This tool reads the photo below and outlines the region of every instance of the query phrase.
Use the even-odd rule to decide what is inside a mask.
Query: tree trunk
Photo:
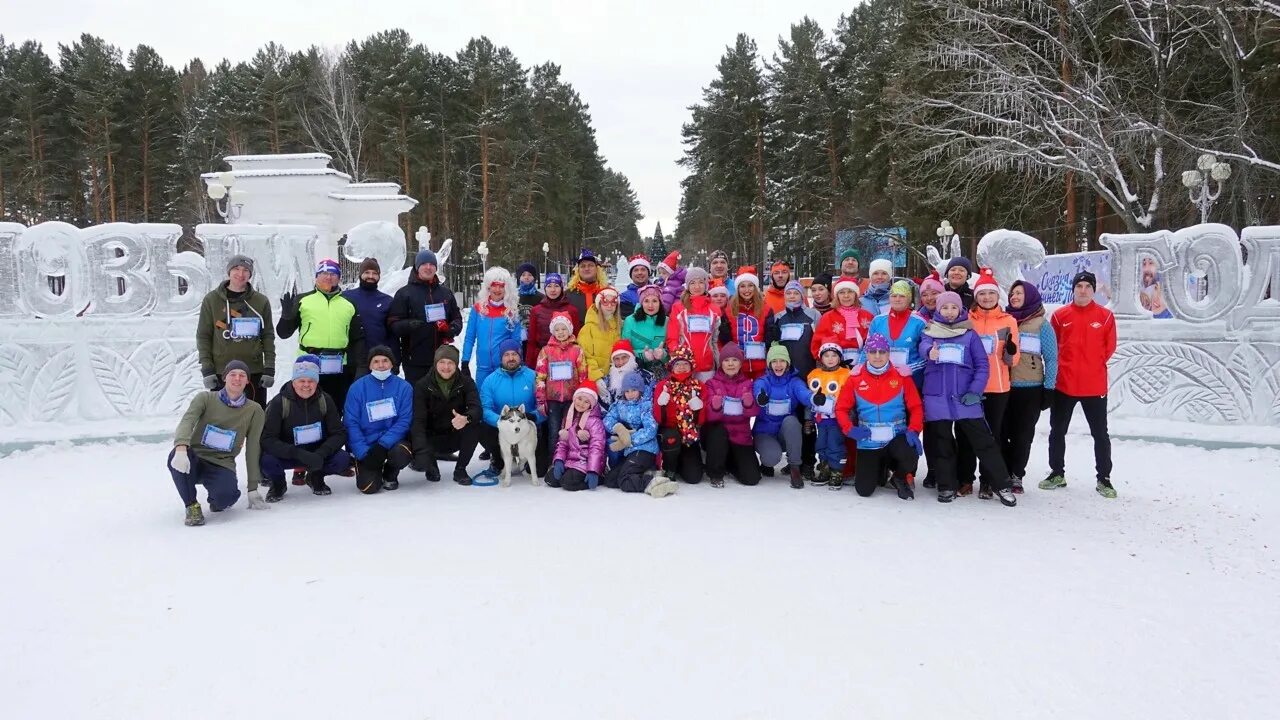
[[[144,122],[142,133],[142,145],[141,149],[142,153],[141,163],[142,173],[142,221],[149,222],[150,171],[149,162],[149,122]]]
[[[481,240],[487,241],[489,237],[489,202],[488,141],[487,130],[482,128],[480,134],[480,161],[482,177],[481,220]]]
[[[757,241],[763,245],[765,234],[764,219],[766,183],[766,178],[764,170],[763,151],[763,135],[758,118],[755,125],[756,144],[754,162],[757,178],[756,209],[753,222]]]
[[[95,154],[90,161],[90,178],[91,200],[93,207],[94,224],[102,224],[99,182],[98,158]]]

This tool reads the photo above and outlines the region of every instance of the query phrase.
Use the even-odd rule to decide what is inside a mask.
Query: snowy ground
[[[882,493],[863,501],[850,491],[792,490],[779,479],[757,488],[688,486],[663,501],[611,491],[571,494],[521,483],[509,489],[430,485],[411,472],[397,493],[359,497],[350,479],[334,478],[334,496],[321,498],[291,488],[284,502],[264,513],[235,508],[199,528],[182,527],[182,509],[163,466],[165,444],[50,445],[0,459],[5,501],[0,520],[0,648],[0,716],[7,718],[687,718],[1274,718],[1278,702],[1280,598],[1280,450],[1211,450],[1129,441],[1117,442],[1116,502],[1094,494],[1088,437],[1073,434],[1069,449],[1070,488],[1051,493],[1030,489],[1014,510],[972,497],[940,506],[927,491],[913,504]],[[1032,474],[1044,475],[1042,435]]]

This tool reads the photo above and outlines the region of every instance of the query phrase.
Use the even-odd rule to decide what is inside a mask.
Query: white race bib
[[[569,361],[556,361],[550,363],[550,379],[554,381],[567,381],[572,379],[574,372],[574,364]]]
[[[941,343],[935,346],[939,348],[938,359],[938,363],[955,364],[963,364],[965,347],[957,343]]]
[[[743,348],[745,358],[749,360],[763,360],[766,356],[765,344],[761,342],[756,342],[744,341]]]
[[[798,323],[784,323],[780,327],[782,341],[798,341],[802,338],[804,330],[804,324]]]
[[[340,374],[343,370],[343,362],[342,355],[335,355],[323,354],[319,356],[320,358],[320,374],[325,375]]]
[[[1020,337],[1021,343],[1021,348],[1022,352],[1026,353],[1041,354],[1041,338],[1037,335],[1030,336],[1024,335]]]
[[[828,395],[823,405],[816,408],[816,412],[829,416],[833,416],[835,412],[835,398],[829,395]]]
[[[397,417],[397,412],[395,407],[394,398],[387,398],[366,403],[366,411],[369,422],[376,422]]]
[[[687,321],[688,331],[691,333],[711,333],[711,316],[707,315],[687,315]]]
[[[906,366],[908,363],[909,351],[905,348],[891,348],[890,353],[890,359],[892,363],[897,366]]]
[[[293,428],[294,442],[295,445],[306,445],[320,442],[322,438],[322,429],[320,421],[307,425]]]
[[[895,434],[894,427],[892,424],[868,424],[871,434],[869,439],[873,442],[880,443],[887,443],[892,440]]]
[[[256,317],[243,317],[239,318],[232,318],[231,323],[231,337],[236,339],[255,338],[260,336],[261,332],[261,320]]]
[[[996,336],[992,335],[980,335],[985,352],[989,355],[994,352]]]
[[[767,407],[768,414],[774,416],[784,416],[790,414],[791,410],[791,404],[789,399],[781,400],[770,400]]]
[[[743,413],[743,401],[739,398],[730,398],[724,397],[723,414],[727,416],[741,416]]]
[[[439,303],[435,304],[429,304],[425,305],[424,311],[427,321],[432,322],[442,321],[446,319],[446,313],[444,304]]]
[[[236,431],[224,429],[211,425],[206,425],[201,442],[204,446],[214,450],[226,452],[231,451],[234,446],[236,437]]]

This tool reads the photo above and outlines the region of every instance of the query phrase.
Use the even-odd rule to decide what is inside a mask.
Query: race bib
[[[804,329],[804,324],[796,323],[786,323],[781,325],[781,341],[798,341],[802,338]]]
[[[1022,352],[1026,353],[1041,354],[1041,338],[1036,335],[1027,336],[1025,335],[1020,337],[1021,343],[1021,348]]]
[[[789,399],[781,400],[770,400],[767,407],[768,414],[774,416],[784,416],[790,414],[791,410],[791,404]]]
[[[234,446],[236,437],[236,431],[224,429],[211,425],[206,425],[201,442],[204,446],[214,450],[227,452],[231,451]]]
[[[856,348],[844,348],[842,352],[843,359],[848,362],[857,362],[860,356],[860,350]]]
[[[741,416],[743,413],[743,401],[739,398],[730,398],[724,397],[723,414],[727,416]]]
[[[393,398],[387,398],[366,403],[366,410],[369,422],[376,422],[393,418],[397,416],[394,400]]]
[[[894,426],[891,424],[868,424],[871,434],[869,439],[873,442],[880,443],[887,443],[892,440],[895,434]]]
[[[711,316],[707,315],[690,315],[686,317],[689,333],[711,333]]]
[[[761,342],[756,342],[744,341],[743,348],[745,358],[749,360],[763,360],[766,356],[765,344]]]
[[[295,445],[306,445],[320,442],[322,439],[322,427],[320,421],[307,425],[293,428],[294,442]]]
[[[891,348],[890,353],[890,358],[893,365],[900,366],[906,366],[908,363],[909,351],[905,348]]]
[[[255,338],[260,336],[261,332],[261,320],[256,317],[243,317],[239,318],[232,318],[231,323],[231,337],[237,339]]]
[[[342,355],[321,354],[320,356],[320,374],[325,375],[340,374],[343,370],[343,360]]]
[[[567,381],[572,379],[574,372],[574,366],[572,362],[566,361],[555,361],[550,364],[550,379],[554,381]]]
[[[435,304],[429,304],[425,305],[424,311],[427,321],[432,322],[442,321],[446,319],[446,313],[444,304],[439,303]]]
[[[964,364],[964,346],[956,343],[942,343],[936,346],[939,350],[938,359],[938,363],[957,364]]]
[[[981,338],[985,352],[989,355],[994,352],[996,336],[992,335],[982,335]]]

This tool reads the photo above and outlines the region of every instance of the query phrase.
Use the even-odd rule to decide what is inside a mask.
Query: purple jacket
[[[757,415],[759,410],[753,395],[753,381],[741,372],[733,378],[728,377],[721,371],[717,371],[714,376],[704,383],[705,419],[706,423],[721,423],[726,429],[730,443],[735,445],[752,446],[754,442],[750,425],[751,419]],[[726,416],[723,411],[725,397],[742,400],[742,415]]]
[[[669,313],[674,303],[679,300],[685,285],[686,268],[679,268],[666,279],[661,291],[661,303],[665,310]]]
[[[926,421],[980,419],[984,417],[982,403],[967,406],[961,403],[962,396],[967,393],[983,394],[988,380],[989,368],[987,355],[980,337],[971,329],[961,336],[950,339],[939,339],[930,336],[928,327],[921,341],[919,349],[921,356],[926,360],[924,370],[924,386],[921,393]],[[956,343],[963,347],[963,362],[959,364],[937,362],[929,359],[929,354],[934,345]],[[967,315],[964,310],[958,321],[963,320]]]
[[[572,407],[565,415],[566,421],[572,416],[574,421],[566,437],[557,441],[554,460],[564,461],[566,469],[574,469],[584,473],[603,473],[607,437],[598,405],[587,412],[586,428],[589,438],[586,443],[579,442],[576,432],[579,428],[579,417]]]

